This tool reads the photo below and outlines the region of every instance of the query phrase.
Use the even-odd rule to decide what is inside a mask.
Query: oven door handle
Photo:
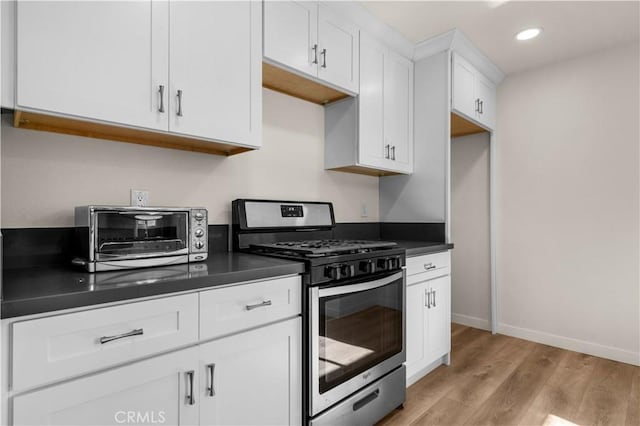
[[[369,281],[361,283],[348,285],[325,288],[319,289],[319,297],[326,297],[352,293],[369,290],[384,286],[404,277],[404,271],[400,271],[392,275],[373,281]]]

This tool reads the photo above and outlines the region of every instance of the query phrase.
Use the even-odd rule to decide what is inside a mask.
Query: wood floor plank
[[[631,391],[629,395],[628,404],[626,415],[625,426],[636,426],[640,425],[640,368],[636,366],[636,369],[632,384]]]
[[[465,424],[472,425],[511,425],[516,424],[517,419],[522,416],[545,383],[558,366],[563,354],[563,350],[539,344],[517,367],[515,371],[507,377],[480,409],[476,411]]]
[[[496,353],[490,351],[477,357],[474,364],[461,373],[468,377],[463,386],[454,387],[446,394],[447,398],[457,401],[467,406],[479,408],[485,403],[498,388],[526,358],[530,353],[535,344],[524,340],[507,338],[506,344],[500,345],[500,351]]]
[[[459,324],[455,323],[451,323],[451,333],[452,337],[469,328],[469,327]]]
[[[420,417],[410,425],[414,426],[451,425],[458,425],[463,424],[473,411],[472,407],[466,406],[458,401],[443,397]]]
[[[543,387],[525,414],[517,423],[524,425],[542,425],[550,414],[572,422],[576,421],[576,414],[585,393],[587,385],[595,368],[597,358],[584,354],[569,351],[565,351],[564,356],[559,366]]]
[[[576,417],[576,423],[587,425],[624,425],[627,412],[629,396],[636,367],[630,365],[599,358],[590,379]]]

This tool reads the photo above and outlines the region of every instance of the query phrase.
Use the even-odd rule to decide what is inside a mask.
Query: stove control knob
[[[401,266],[401,260],[399,256],[395,256],[397,257],[390,258],[389,261],[389,269],[399,269]]]
[[[376,267],[375,263],[371,260],[366,260],[368,261],[364,261],[360,262],[360,266],[359,267],[360,271],[369,274],[375,273],[376,269]]]
[[[198,249],[202,249],[204,246],[204,242],[200,241],[196,241],[195,244],[195,248]]]
[[[390,269],[390,259],[388,258],[381,258],[377,260],[377,268],[380,270],[385,270]]]
[[[341,265],[340,270],[341,274],[344,278],[353,277],[355,274],[355,269],[353,265],[345,264],[346,265]]]
[[[330,265],[325,268],[325,277],[329,278],[332,280],[339,280],[341,277],[341,269],[340,265]]]

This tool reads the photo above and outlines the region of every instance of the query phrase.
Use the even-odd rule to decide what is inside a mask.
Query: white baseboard
[[[490,331],[491,329],[489,320],[476,317],[469,316],[455,313],[451,313],[451,318],[452,322],[466,326],[485,330]]]
[[[633,365],[640,366],[640,353],[629,351],[622,349],[598,344],[590,342],[543,332],[535,330],[512,326],[505,324],[498,324],[498,333],[560,348],[621,362]]]

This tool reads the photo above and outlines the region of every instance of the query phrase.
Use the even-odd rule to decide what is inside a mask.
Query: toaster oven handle
[[[168,212],[146,211],[142,212],[138,211],[122,211],[124,212],[119,212],[120,215],[129,216],[151,215],[156,216],[165,216],[175,214],[175,212]]]

